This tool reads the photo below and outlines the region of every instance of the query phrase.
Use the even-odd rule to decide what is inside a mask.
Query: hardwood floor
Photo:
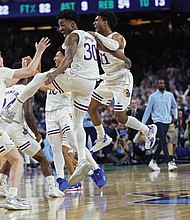
[[[4,209],[0,209],[0,219],[3,220],[29,219],[34,220],[90,220],[134,220],[153,220],[157,219],[172,220],[190,220],[190,210],[189,206],[190,202],[190,168],[189,164],[178,165],[177,171],[168,173],[167,168],[163,163],[160,173],[150,172],[146,165],[136,166],[104,166],[106,172],[107,182],[106,186],[101,190],[96,186],[88,176],[86,176],[83,185],[84,189],[80,192],[66,193],[65,197],[56,199],[50,198],[47,197],[48,188],[45,180],[41,173],[41,171],[29,173],[25,173],[23,177],[19,192],[19,196],[25,198],[31,202],[32,207],[32,211],[9,211]],[[0,198],[0,203],[4,202],[4,199]]]

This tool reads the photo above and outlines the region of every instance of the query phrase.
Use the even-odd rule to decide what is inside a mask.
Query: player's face
[[[60,19],[58,20],[59,30],[64,36],[65,37],[72,32],[73,28],[73,22],[64,18],[62,19]]]
[[[55,67],[58,67],[63,59],[64,59],[64,55],[60,52],[62,51],[58,51],[56,54],[54,59],[55,63]]]
[[[105,22],[102,18],[101,16],[97,16],[95,19],[93,24],[96,32],[101,33],[103,32],[103,28],[105,24]]]

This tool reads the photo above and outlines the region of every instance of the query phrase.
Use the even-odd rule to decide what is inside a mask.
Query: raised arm
[[[74,33],[70,33],[65,40],[65,56],[61,63],[53,72],[49,73],[48,72],[47,78],[45,82],[45,85],[52,83],[56,76],[60,74],[68,68],[71,64],[73,60],[73,58],[76,53],[78,43],[79,39],[79,38],[78,34]]]
[[[41,60],[42,55],[46,48],[49,47],[50,43],[50,42],[49,38],[45,37],[47,38],[42,38],[39,43],[35,43],[36,51],[36,52],[33,59],[29,65],[25,68],[15,70],[15,72],[13,76],[13,78],[27,78],[35,75],[36,71]]]

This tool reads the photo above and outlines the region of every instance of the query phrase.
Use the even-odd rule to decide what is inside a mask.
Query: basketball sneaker
[[[149,131],[148,131],[146,135],[145,133],[145,149],[147,150],[153,148],[154,145],[156,140],[157,126],[154,124],[150,125],[148,125]]]
[[[168,171],[174,171],[172,170],[177,169],[176,163],[172,161],[171,160],[168,164]]]
[[[30,210],[32,207],[29,203],[25,201],[18,197],[7,197],[3,207],[6,209],[11,210]]]
[[[5,121],[9,123],[12,123],[13,121],[14,115],[15,117],[16,112],[11,112],[7,109],[9,108],[4,108],[6,109],[2,109],[1,114],[1,118]]]
[[[155,160],[152,159],[149,163],[148,167],[152,169],[154,171],[160,171],[160,167],[159,169],[158,165]]]
[[[81,183],[76,184],[72,185],[71,184],[70,188],[66,189],[67,193],[69,191],[79,191],[83,189],[83,187]]]
[[[63,178],[57,178],[57,180],[56,180],[59,185],[59,190],[63,191],[62,192],[69,188],[70,186],[70,184],[69,184],[67,179],[65,178],[61,179]]]
[[[48,196],[53,198],[57,198],[65,196],[64,195],[64,193],[62,191],[55,187],[50,187],[49,189]]]
[[[0,185],[0,197],[6,197],[8,195],[8,191],[5,185]]]
[[[82,160],[78,163],[74,172],[69,179],[69,184],[71,185],[78,184],[85,176],[91,169],[91,164],[85,161],[87,160],[84,159]]]
[[[112,142],[112,138],[110,137],[106,134],[105,134],[103,138],[100,138],[96,140],[95,144],[91,149],[90,151],[95,152],[96,152],[103,148],[107,146]]]
[[[99,188],[103,187],[106,183],[106,179],[104,170],[102,169],[104,168],[99,167],[98,169],[94,170],[92,175],[90,175],[90,176],[95,183]]]

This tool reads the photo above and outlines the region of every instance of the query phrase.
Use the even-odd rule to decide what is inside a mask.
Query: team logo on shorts
[[[72,120],[72,113],[68,113],[69,116]]]
[[[130,97],[130,93],[128,89],[124,89],[124,94],[128,97]]]
[[[28,132],[26,128],[23,128],[23,134],[26,135],[28,134]]]

